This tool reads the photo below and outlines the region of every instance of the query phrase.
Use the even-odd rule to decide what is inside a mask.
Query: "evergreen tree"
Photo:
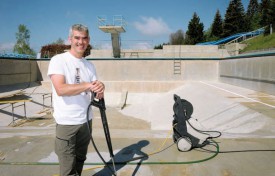
[[[274,22],[275,16],[274,18],[275,12],[275,4],[274,0],[262,0],[261,4],[260,5],[261,14],[261,18],[260,22],[261,26],[266,27],[265,30],[265,35],[271,34],[270,33],[270,27],[273,26],[273,29],[275,24]]]
[[[247,10],[247,13],[246,13],[249,18],[249,19],[253,19],[252,18],[255,14],[259,12],[259,7],[258,0],[250,0],[249,3]]]
[[[241,0],[231,0],[228,7],[226,11],[224,23],[224,32],[223,36],[225,37],[238,33],[247,31],[247,27],[245,21],[245,15],[244,8],[242,4]]]
[[[221,38],[223,33],[223,23],[222,18],[218,9],[215,15],[214,20],[212,24],[211,32],[210,37],[214,37]]]
[[[156,49],[163,49],[163,46],[166,45],[170,45],[170,43],[164,43],[162,44],[157,45],[153,48]]]
[[[180,45],[184,44],[184,33],[181,29],[176,32],[171,34],[170,35],[170,42],[168,42],[172,45]]]
[[[161,44],[154,46],[154,49],[163,49],[163,45]]]
[[[260,5],[261,16],[260,23],[261,26],[266,27],[265,30],[265,35],[269,34],[269,28],[271,23],[272,25],[272,18],[273,20],[271,6],[272,5],[270,0],[262,0],[261,4]]]
[[[30,32],[25,25],[21,24],[18,27],[18,32],[16,33],[16,37],[17,41],[14,47],[13,52],[15,52],[19,54],[22,54],[35,55],[35,52],[30,48],[29,44],[30,36]]]
[[[203,23],[200,23],[200,19],[196,12],[193,15],[193,17],[189,23],[188,27],[188,31],[186,33],[187,37],[186,35],[185,43],[188,44],[195,44],[203,41],[204,39],[204,35],[203,33],[204,27]]]
[[[271,22],[273,30],[274,33],[275,25],[275,0],[271,0],[271,9],[270,7],[271,11]]]
[[[260,13],[259,7],[258,0],[250,0],[249,3],[246,14],[246,20],[248,28],[249,31],[258,29],[259,27],[260,29],[260,15],[259,11]]]
[[[214,41],[219,39],[219,38],[215,36],[211,36],[212,30],[212,25],[211,27],[204,31],[204,38],[206,42],[209,41]]]

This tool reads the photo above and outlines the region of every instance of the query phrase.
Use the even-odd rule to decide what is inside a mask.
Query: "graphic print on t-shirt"
[[[80,84],[80,69],[78,68],[76,68],[75,77],[75,84]]]

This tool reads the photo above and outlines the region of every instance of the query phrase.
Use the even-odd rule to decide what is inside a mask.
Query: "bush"
[[[56,55],[57,54],[63,53],[67,50],[70,50],[71,45],[59,44],[50,44],[42,47],[40,53],[41,51],[41,57],[44,58],[50,58]],[[84,57],[88,56],[89,54],[90,56],[90,51],[92,48],[90,44],[89,44],[84,54]]]

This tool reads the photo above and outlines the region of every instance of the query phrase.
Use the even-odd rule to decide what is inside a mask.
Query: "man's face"
[[[90,39],[86,32],[82,31],[73,30],[72,33],[73,34],[70,38],[69,36],[69,40],[71,44],[71,52],[72,52],[78,56],[81,55],[83,55],[88,45],[89,45]]]

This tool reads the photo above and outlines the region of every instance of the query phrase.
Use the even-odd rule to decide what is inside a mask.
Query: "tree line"
[[[30,38],[30,31],[25,25],[21,24],[18,27],[18,32],[16,33],[16,37],[17,41],[15,45],[14,44],[13,52],[20,54],[25,54],[34,56],[36,54],[34,50],[30,48],[29,42]],[[63,39],[60,38],[56,41],[50,44],[42,46],[40,51],[41,55],[41,57],[46,58],[50,58],[57,54],[63,53],[65,50],[69,50],[70,49],[70,45],[66,45]],[[87,48],[84,53],[84,56],[86,56],[90,55],[90,51],[92,48],[93,47],[89,44]]]
[[[198,43],[210,41],[214,41],[237,33],[253,31],[265,26],[265,30],[264,34],[268,36],[269,32],[270,26],[275,25],[275,0],[261,0],[259,3],[258,0],[250,0],[246,11],[245,13],[244,7],[241,0],[231,0],[227,8],[224,18],[223,19],[219,10],[216,11],[213,21],[210,28],[204,31],[204,24],[200,20],[198,15],[195,11],[192,18],[189,22],[187,30],[185,34],[184,31],[180,29],[175,32],[170,34],[168,43],[164,43],[154,47],[157,49],[161,49],[165,44],[176,45],[182,45],[184,44],[189,45],[193,45]]]

